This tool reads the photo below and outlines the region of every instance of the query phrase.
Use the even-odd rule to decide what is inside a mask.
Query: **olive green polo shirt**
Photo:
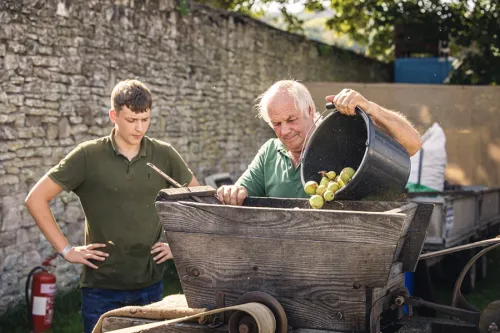
[[[114,129],[110,136],[85,142],[79,145],[47,173],[49,177],[67,191],[72,191],[79,197],[85,216],[85,244],[98,243],[106,243],[106,248],[98,249],[110,254],[105,261],[91,261],[100,268],[94,269],[84,265],[80,283],[82,287],[124,290],[130,290],[148,287],[162,279],[165,264],[156,264],[153,258],[156,254],[151,254],[151,248],[160,238],[162,229],[154,203],[156,196],[161,189],[168,188],[169,184],[145,163],[151,162],[181,184],[189,183],[194,176],[179,154],[170,144],[147,137],[142,138],[139,154],[130,161],[120,153],[113,135]]]
[[[267,141],[259,150],[257,154],[247,169],[237,181],[235,185],[244,186],[247,190],[249,196],[266,197],[297,198],[308,198],[309,196],[304,192],[301,180],[301,164],[294,168],[292,161],[284,144],[279,139],[275,138]]]

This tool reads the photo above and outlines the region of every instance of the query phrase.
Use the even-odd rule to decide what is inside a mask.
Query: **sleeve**
[[[47,176],[56,183],[60,185],[64,190],[70,192],[74,190],[84,182],[86,169],[85,156],[85,151],[80,145],[75,148],[55,166],[47,172]]]
[[[267,154],[269,143],[265,143],[259,150],[257,154],[249,165],[245,172],[242,174],[235,184],[246,188],[249,196],[263,197],[267,195],[265,195],[265,162]]]
[[[175,180],[182,185],[186,185],[186,186],[190,183],[193,178],[193,174],[183,159],[177,151],[170,145],[168,153],[168,165],[167,169],[168,171],[168,175],[172,177]]]

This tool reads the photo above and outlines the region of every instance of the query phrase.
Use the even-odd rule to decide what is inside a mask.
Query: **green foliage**
[[[178,0],[178,4],[176,7],[177,13],[178,11],[180,15],[183,16],[187,15],[190,11],[187,0]]]
[[[332,47],[326,44],[318,44],[317,46],[319,55],[322,56],[328,56],[332,54]]]
[[[500,80],[500,6],[498,0],[334,0],[330,0],[329,7],[333,14],[326,22],[325,26],[341,36],[347,35],[349,40],[365,47],[369,56],[385,61],[392,61],[394,57],[394,38],[395,26],[404,24],[406,40],[401,41],[401,46],[433,43],[438,38],[445,39],[448,35],[451,45],[452,55],[459,59],[458,66],[449,78],[449,83],[464,84],[497,84]],[[281,7],[282,21],[286,30],[296,33],[304,33],[304,21],[300,16],[289,12],[284,5],[298,4],[298,0],[262,0],[258,2],[254,0],[199,0],[216,7],[243,13],[262,18],[263,5],[272,3]],[[305,12],[323,12],[325,3],[317,0],[305,0]]]
[[[285,7],[281,7],[280,12],[281,10],[282,17],[287,27],[288,32],[293,33],[303,33],[303,29],[302,26],[304,22],[296,16],[292,14],[289,13]]]
[[[439,0],[331,0],[331,5],[336,15],[328,21],[330,28],[347,33],[350,37],[359,42],[367,45],[370,54],[379,58],[389,60],[393,55],[392,51],[394,40],[394,27],[399,24],[405,24],[405,34],[409,38],[403,42],[414,44],[425,43],[435,40],[449,37],[454,51],[458,51],[459,65],[453,72],[449,79],[449,83],[462,84],[495,84],[499,82],[500,72],[500,53],[498,47],[500,43],[500,8],[497,1],[491,0],[478,0],[473,2],[466,0],[447,1]]]

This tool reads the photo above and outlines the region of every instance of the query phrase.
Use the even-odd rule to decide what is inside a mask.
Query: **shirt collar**
[[[121,154],[119,150],[119,148],[116,142],[115,135],[115,128],[113,128],[110,135],[110,139],[111,145],[115,154],[118,155],[120,155]],[[146,156],[147,150],[145,137],[143,137],[141,141],[141,145],[140,150],[138,155],[141,157],[142,157]]]
[[[276,149],[277,151],[285,154],[286,156],[288,152],[288,150],[284,144],[277,138],[276,141],[277,139]]]

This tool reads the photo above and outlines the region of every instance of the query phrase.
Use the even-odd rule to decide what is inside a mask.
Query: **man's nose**
[[[142,132],[143,126],[142,121],[138,121],[136,124],[136,131],[141,132]]]
[[[286,134],[286,133],[290,132],[290,126],[286,123],[282,123],[281,130],[282,134]]]

